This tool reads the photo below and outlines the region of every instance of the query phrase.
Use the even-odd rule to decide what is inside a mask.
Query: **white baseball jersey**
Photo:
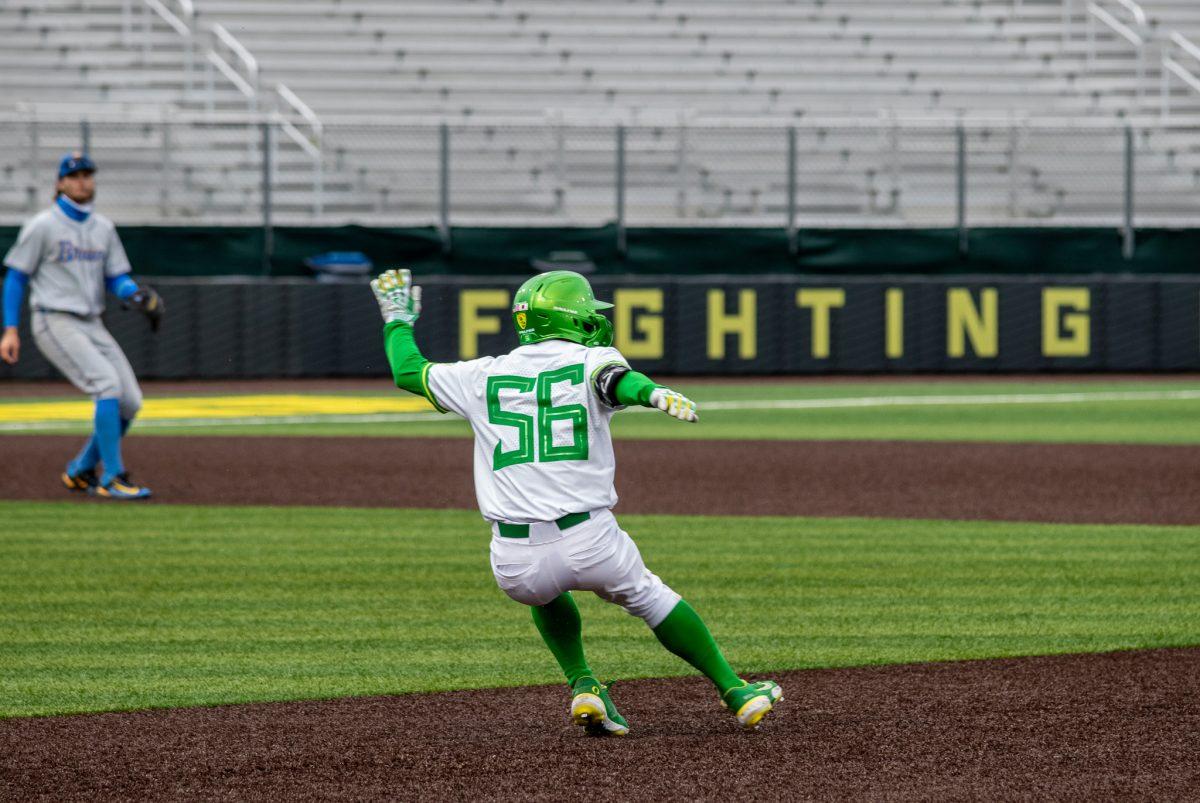
[[[17,240],[5,257],[4,264],[30,275],[30,304],[32,308],[72,313],[83,316],[96,316],[104,311],[105,278],[119,276],[132,270],[114,225],[108,218],[93,212],[81,223],[70,218],[55,204],[32,218],[21,229]]]
[[[513,523],[551,522],[568,514],[613,507],[618,500],[613,483],[615,464],[609,425],[614,409],[599,399],[592,380],[598,370],[611,364],[629,365],[614,347],[588,347],[562,340],[549,340],[521,346],[508,354],[462,362],[432,364],[427,373],[427,385],[439,406],[467,418],[475,433],[474,476],[478,503],[485,520]]]

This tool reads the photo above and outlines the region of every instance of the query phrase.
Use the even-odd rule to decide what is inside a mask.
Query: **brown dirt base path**
[[[617,441],[619,513],[856,516],[1102,523],[1200,524],[1200,446],[1167,446],[900,442],[710,441]],[[138,479],[153,488],[157,501],[181,503],[475,508],[471,466],[473,443],[468,439],[400,438],[186,437],[153,436],[126,440],[126,459]],[[0,454],[8,470],[0,473],[0,499],[88,499],[62,490],[57,477],[82,440],[76,436],[0,436]]]
[[[0,798],[16,800],[179,799],[613,800],[848,799],[1197,799],[1200,791],[1200,649],[1175,650],[782,673],[787,698],[759,732],[743,733],[698,678],[651,680],[616,685],[615,698],[632,725],[626,739],[588,738],[568,724],[564,689],[545,687],[0,721]]]

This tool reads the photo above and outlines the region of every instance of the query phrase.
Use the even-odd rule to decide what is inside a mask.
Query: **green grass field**
[[[617,438],[788,439],[849,439],[1200,444],[1200,383],[1193,380],[985,382],[939,380],[935,382],[799,382],[734,384],[686,382],[677,387],[699,403],[702,419],[698,426],[685,426],[645,409],[618,414],[612,429]],[[312,416],[289,423],[273,423],[269,417],[235,423],[218,421],[141,421],[135,426],[137,434],[427,436],[470,437],[470,429],[460,418],[427,412],[369,420],[359,417]],[[36,423],[6,421],[0,401],[0,434],[89,432],[87,420],[38,427]],[[391,395],[386,389],[358,393],[363,396]],[[9,399],[8,403],[29,403],[27,399]]]
[[[494,587],[487,561],[488,532],[477,514],[463,511],[152,507],[0,502],[0,716],[324,697],[556,682],[559,675],[524,609]],[[649,564],[699,609],[741,671],[986,657],[1200,644],[1200,527],[1042,525],[978,522],[627,516],[621,522],[638,540]],[[592,665],[607,678],[684,674],[690,670],[660,647],[641,622],[587,595],[580,595]],[[770,563],[750,571],[731,560],[750,542]]]

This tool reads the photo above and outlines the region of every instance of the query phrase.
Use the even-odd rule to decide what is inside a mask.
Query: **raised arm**
[[[445,412],[429,390],[428,372],[433,363],[424,357],[416,344],[413,327],[421,312],[421,287],[412,285],[411,271],[404,269],[386,271],[371,282],[371,288],[379,305],[384,321],[384,340],[385,350],[397,387],[427,398],[440,412]]]

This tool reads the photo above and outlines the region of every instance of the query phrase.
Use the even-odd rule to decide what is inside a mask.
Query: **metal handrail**
[[[1098,20],[1133,46],[1137,57],[1137,78],[1136,99],[1140,103],[1144,96],[1145,70],[1145,48],[1148,37],[1147,19],[1143,9],[1133,0],[1116,0],[1133,18],[1132,23],[1137,29],[1123,22],[1101,5],[1102,0],[1094,0],[1087,5],[1087,66],[1090,71],[1095,66],[1095,21]]]
[[[285,85],[280,83],[276,85],[276,91],[283,100],[304,119],[309,123],[314,133],[313,141],[319,145],[323,131],[323,125],[320,119],[311,108],[290,89]]]
[[[208,87],[207,104],[210,114],[214,109],[213,67],[218,70],[247,98],[249,107],[252,111],[257,109],[257,100],[259,84],[259,67],[256,59],[242,44],[219,23],[214,23],[211,27],[214,41],[207,55],[208,68],[207,73]],[[234,55],[244,70],[245,76],[238,72],[217,50],[218,46],[223,46]]]
[[[1074,0],[1061,0],[1062,11],[1061,16],[1062,41],[1065,46],[1071,39],[1074,15]],[[1134,18],[1134,22],[1140,26],[1144,27],[1148,26],[1148,20],[1144,11],[1139,4],[1131,0],[1115,0],[1126,8]],[[1013,13],[1019,13],[1024,9],[1020,0],[1013,0]]]
[[[212,33],[234,53],[245,66],[248,73],[257,76],[258,72],[257,60],[242,44],[219,23],[214,23],[211,27]]]
[[[181,26],[185,29],[190,29],[195,14],[193,0],[174,0],[175,4],[179,6],[179,12],[188,22],[183,22],[178,15],[168,9],[162,2],[146,0],[144,5],[152,8],[170,25],[182,35],[186,35],[186,30],[181,30]],[[122,0],[122,30],[123,42],[127,45],[131,44],[132,34],[132,14],[133,0]]]
[[[1182,80],[1185,85],[1200,94],[1200,76],[1190,71],[1172,56],[1170,45],[1174,45],[1185,55],[1200,64],[1200,47],[1177,31],[1171,33],[1168,39],[1168,50],[1163,54],[1161,62],[1162,66],[1160,92],[1160,112],[1162,122],[1167,121],[1170,115],[1171,75],[1173,74]]]
[[[182,36],[190,36],[192,32],[192,25],[195,15],[194,5],[191,0],[173,0],[183,18],[173,12],[160,0],[144,0],[145,5],[152,9],[178,33]]]
[[[323,124],[313,110],[285,85],[279,82],[276,86],[276,91],[280,98],[310,126],[311,136],[305,136],[291,120],[281,115],[278,120],[282,131],[313,160],[313,214],[319,216],[323,211],[323,176],[322,153]]]
[[[148,59],[150,47],[150,19],[148,11],[152,10],[174,31],[185,39],[185,91],[190,92],[193,86],[194,60],[194,29],[195,11],[193,0],[168,0],[174,8],[170,8],[163,0],[144,0],[141,6],[143,19],[143,31],[142,44],[143,60]],[[124,0],[122,7],[122,40],[125,46],[132,47],[132,0]]]
[[[1117,2],[1128,10],[1133,15],[1135,23],[1144,28],[1149,24],[1145,13],[1141,6],[1133,0],[1117,0]]]

